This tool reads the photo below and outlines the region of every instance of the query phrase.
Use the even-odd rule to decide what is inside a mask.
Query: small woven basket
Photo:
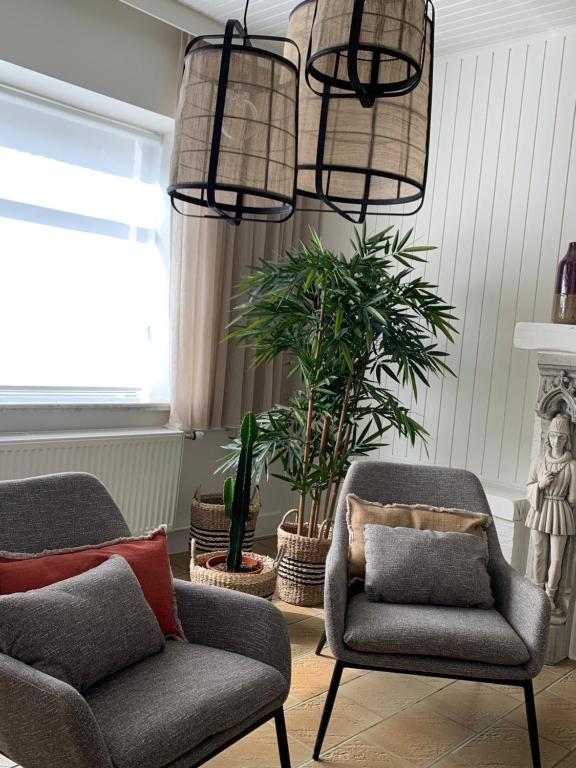
[[[274,594],[276,586],[278,568],[284,552],[280,549],[276,559],[250,552],[243,553],[262,562],[264,568],[258,573],[231,573],[224,571],[214,571],[206,569],[205,564],[207,559],[218,554],[226,555],[225,551],[214,553],[207,553],[196,555],[195,543],[192,539],[191,546],[190,575],[191,581],[208,585],[221,587],[238,591],[267,599],[271,599]]]
[[[283,550],[283,557],[279,567],[277,585],[278,596],[284,601],[293,605],[304,606],[314,606],[322,604],[324,595],[324,586],[326,559],[331,543],[331,538],[323,538],[324,522],[319,526],[317,531],[318,537],[311,538],[297,534],[297,524],[287,522],[288,517],[298,511],[292,509],[284,517],[278,528],[278,547]]]
[[[225,549],[228,545],[230,521],[226,516],[222,493],[202,494],[201,489],[197,487],[191,505],[190,542],[194,539],[196,543],[196,550],[198,554],[211,553]],[[250,549],[253,545],[256,523],[261,506],[259,491],[256,487],[250,507],[250,519],[247,524],[244,542],[246,549]]]

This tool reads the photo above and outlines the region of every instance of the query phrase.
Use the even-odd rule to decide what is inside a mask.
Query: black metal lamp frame
[[[315,193],[299,189],[298,193],[302,196],[319,200],[331,210],[351,222],[357,224],[363,223],[368,215],[381,215],[382,211],[368,212],[369,206],[397,206],[415,202],[419,204],[407,212],[385,211],[386,215],[403,217],[415,215],[423,206],[428,177],[434,66],[435,7],[430,3],[430,14],[425,23],[430,26],[431,41],[430,56],[430,75],[428,105],[428,120],[426,144],[426,156],[424,174],[422,182],[394,173],[377,171],[360,167],[324,163],[327,126],[331,99],[335,97],[329,84],[325,82],[322,94],[322,106],[315,164],[299,164],[298,170],[310,170],[315,172]],[[332,197],[329,190],[331,172],[345,172],[365,177],[364,193],[361,199],[340,196]],[[372,176],[397,180],[399,190],[402,183],[407,183],[420,190],[417,194],[405,198],[383,199],[373,199],[369,197]],[[352,210],[340,208],[338,204],[358,206]],[[328,184],[324,186],[324,175],[328,172]],[[298,7],[315,0],[304,0]]]
[[[326,86],[339,89],[339,92],[330,94],[330,98],[358,98],[363,106],[369,108],[373,106],[377,98],[406,95],[419,84],[423,73],[426,43],[426,34],[423,38],[419,61],[400,51],[383,46],[363,44],[360,41],[365,4],[365,0],[354,0],[348,44],[319,50],[312,54],[312,38],[318,7],[316,3],[306,64],[306,80],[309,87],[318,95],[324,97]],[[406,78],[398,82],[378,83],[379,69],[382,57],[394,58],[403,61],[406,65]],[[358,62],[360,52],[371,54],[371,81],[367,83],[360,80]],[[328,55],[333,55],[335,59],[334,73],[330,75],[318,68],[317,62]],[[423,0],[423,28],[425,29],[429,18],[434,17],[434,8],[432,0]],[[338,76],[341,60],[345,57],[348,80]],[[320,92],[314,86],[314,81],[321,83],[325,87]]]
[[[336,660],[313,751],[313,759],[318,762],[333,709],[343,671],[347,668],[431,677],[448,677],[444,674],[410,670],[392,669],[361,664],[355,664]],[[466,681],[518,687],[523,688],[532,760],[532,768],[541,768],[541,761],[536,710],[532,680],[500,680],[475,676],[449,675],[451,679]],[[320,655],[326,642],[326,633],[324,632],[318,643],[315,653]]]
[[[281,223],[287,221],[296,210],[297,174],[295,170],[293,192],[290,197],[265,190],[243,186],[218,183],[217,179],[224,114],[231,59],[233,51],[251,48],[256,55],[280,61],[293,70],[296,78],[295,125],[295,150],[296,168],[298,159],[298,104],[300,61],[300,53],[294,42],[287,38],[259,35],[249,35],[245,27],[237,20],[232,19],[227,22],[224,35],[207,35],[194,38],[188,45],[185,52],[186,57],[201,51],[200,42],[215,41],[210,50],[218,49],[222,50],[207,178],[206,182],[182,183],[170,185],[167,190],[173,207],[179,214],[193,218],[222,219],[231,224],[238,225],[243,221]],[[254,47],[253,43],[258,41],[291,44],[297,49],[297,65],[279,54],[267,49]],[[212,210],[212,214],[185,213],[177,207],[176,200]],[[278,204],[258,207],[245,205],[246,195],[254,195]],[[235,204],[217,202],[216,195],[218,191],[236,193]],[[234,43],[235,38],[240,38],[241,44]],[[281,218],[259,218],[274,216]]]

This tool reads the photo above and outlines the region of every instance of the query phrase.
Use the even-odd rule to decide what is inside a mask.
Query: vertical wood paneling
[[[438,246],[425,269],[426,278],[439,284],[441,295],[455,305],[460,335],[450,350],[450,363],[458,378],[438,379],[415,404],[408,392],[400,391],[430,433],[428,454],[419,445],[414,448],[397,439],[381,456],[470,468],[485,479],[511,485],[523,485],[529,461],[537,380],[535,364],[528,354],[513,348],[514,325],[520,321],[545,321],[549,318],[556,265],[570,240],[576,239],[576,97],[576,32],[567,35],[523,41],[473,54],[437,59],[430,174],[426,204],[416,218],[399,223],[404,227],[415,225],[414,241]]]

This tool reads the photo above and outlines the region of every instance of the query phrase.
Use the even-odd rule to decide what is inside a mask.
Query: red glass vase
[[[568,252],[560,262],[558,266],[552,315],[552,322],[555,323],[576,325],[576,242],[572,242],[569,246]]]

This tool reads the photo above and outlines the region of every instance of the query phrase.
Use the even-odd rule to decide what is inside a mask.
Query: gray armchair
[[[285,620],[280,612],[265,600],[230,591],[175,580],[179,614],[189,644],[170,642],[164,651],[101,681],[82,695],[72,687],[10,657],[0,654],[0,751],[26,768],[191,768],[200,765],[266,721],[275,719],[282,768],[290,766],[283,710],[290,683],[290,648]],[[71,473],[0,483],[0,550],[35,553],[43,550],[93,544],[131,535],[127,525],[103,485],[89,474]]]
[[[325,589],[325,615],[327,639],[336,662],[314,750],[314,760],[319,758],[343,670],[347,667],[444,677],[519,686],[524,689],[530,740],[534,768],[541,768],[532,680],[543,667],[550,616],[549,604],[545,593],[511,568],[503,557],[494,525],[488,529],[489,569],[496,604],[492,610],[372,603],[367,600],[361,585],[356,589],[348,585],[347,562],[349,541],[346,519],[346,495],[352,492],[363,499],[382,503],[427,504],[440,507],[453,507],[491,514],[481,483],[475,476],[462,470],[381,462],[359,462],[352,465],[343,486],[336,515],[332,545],[328,556]]]

